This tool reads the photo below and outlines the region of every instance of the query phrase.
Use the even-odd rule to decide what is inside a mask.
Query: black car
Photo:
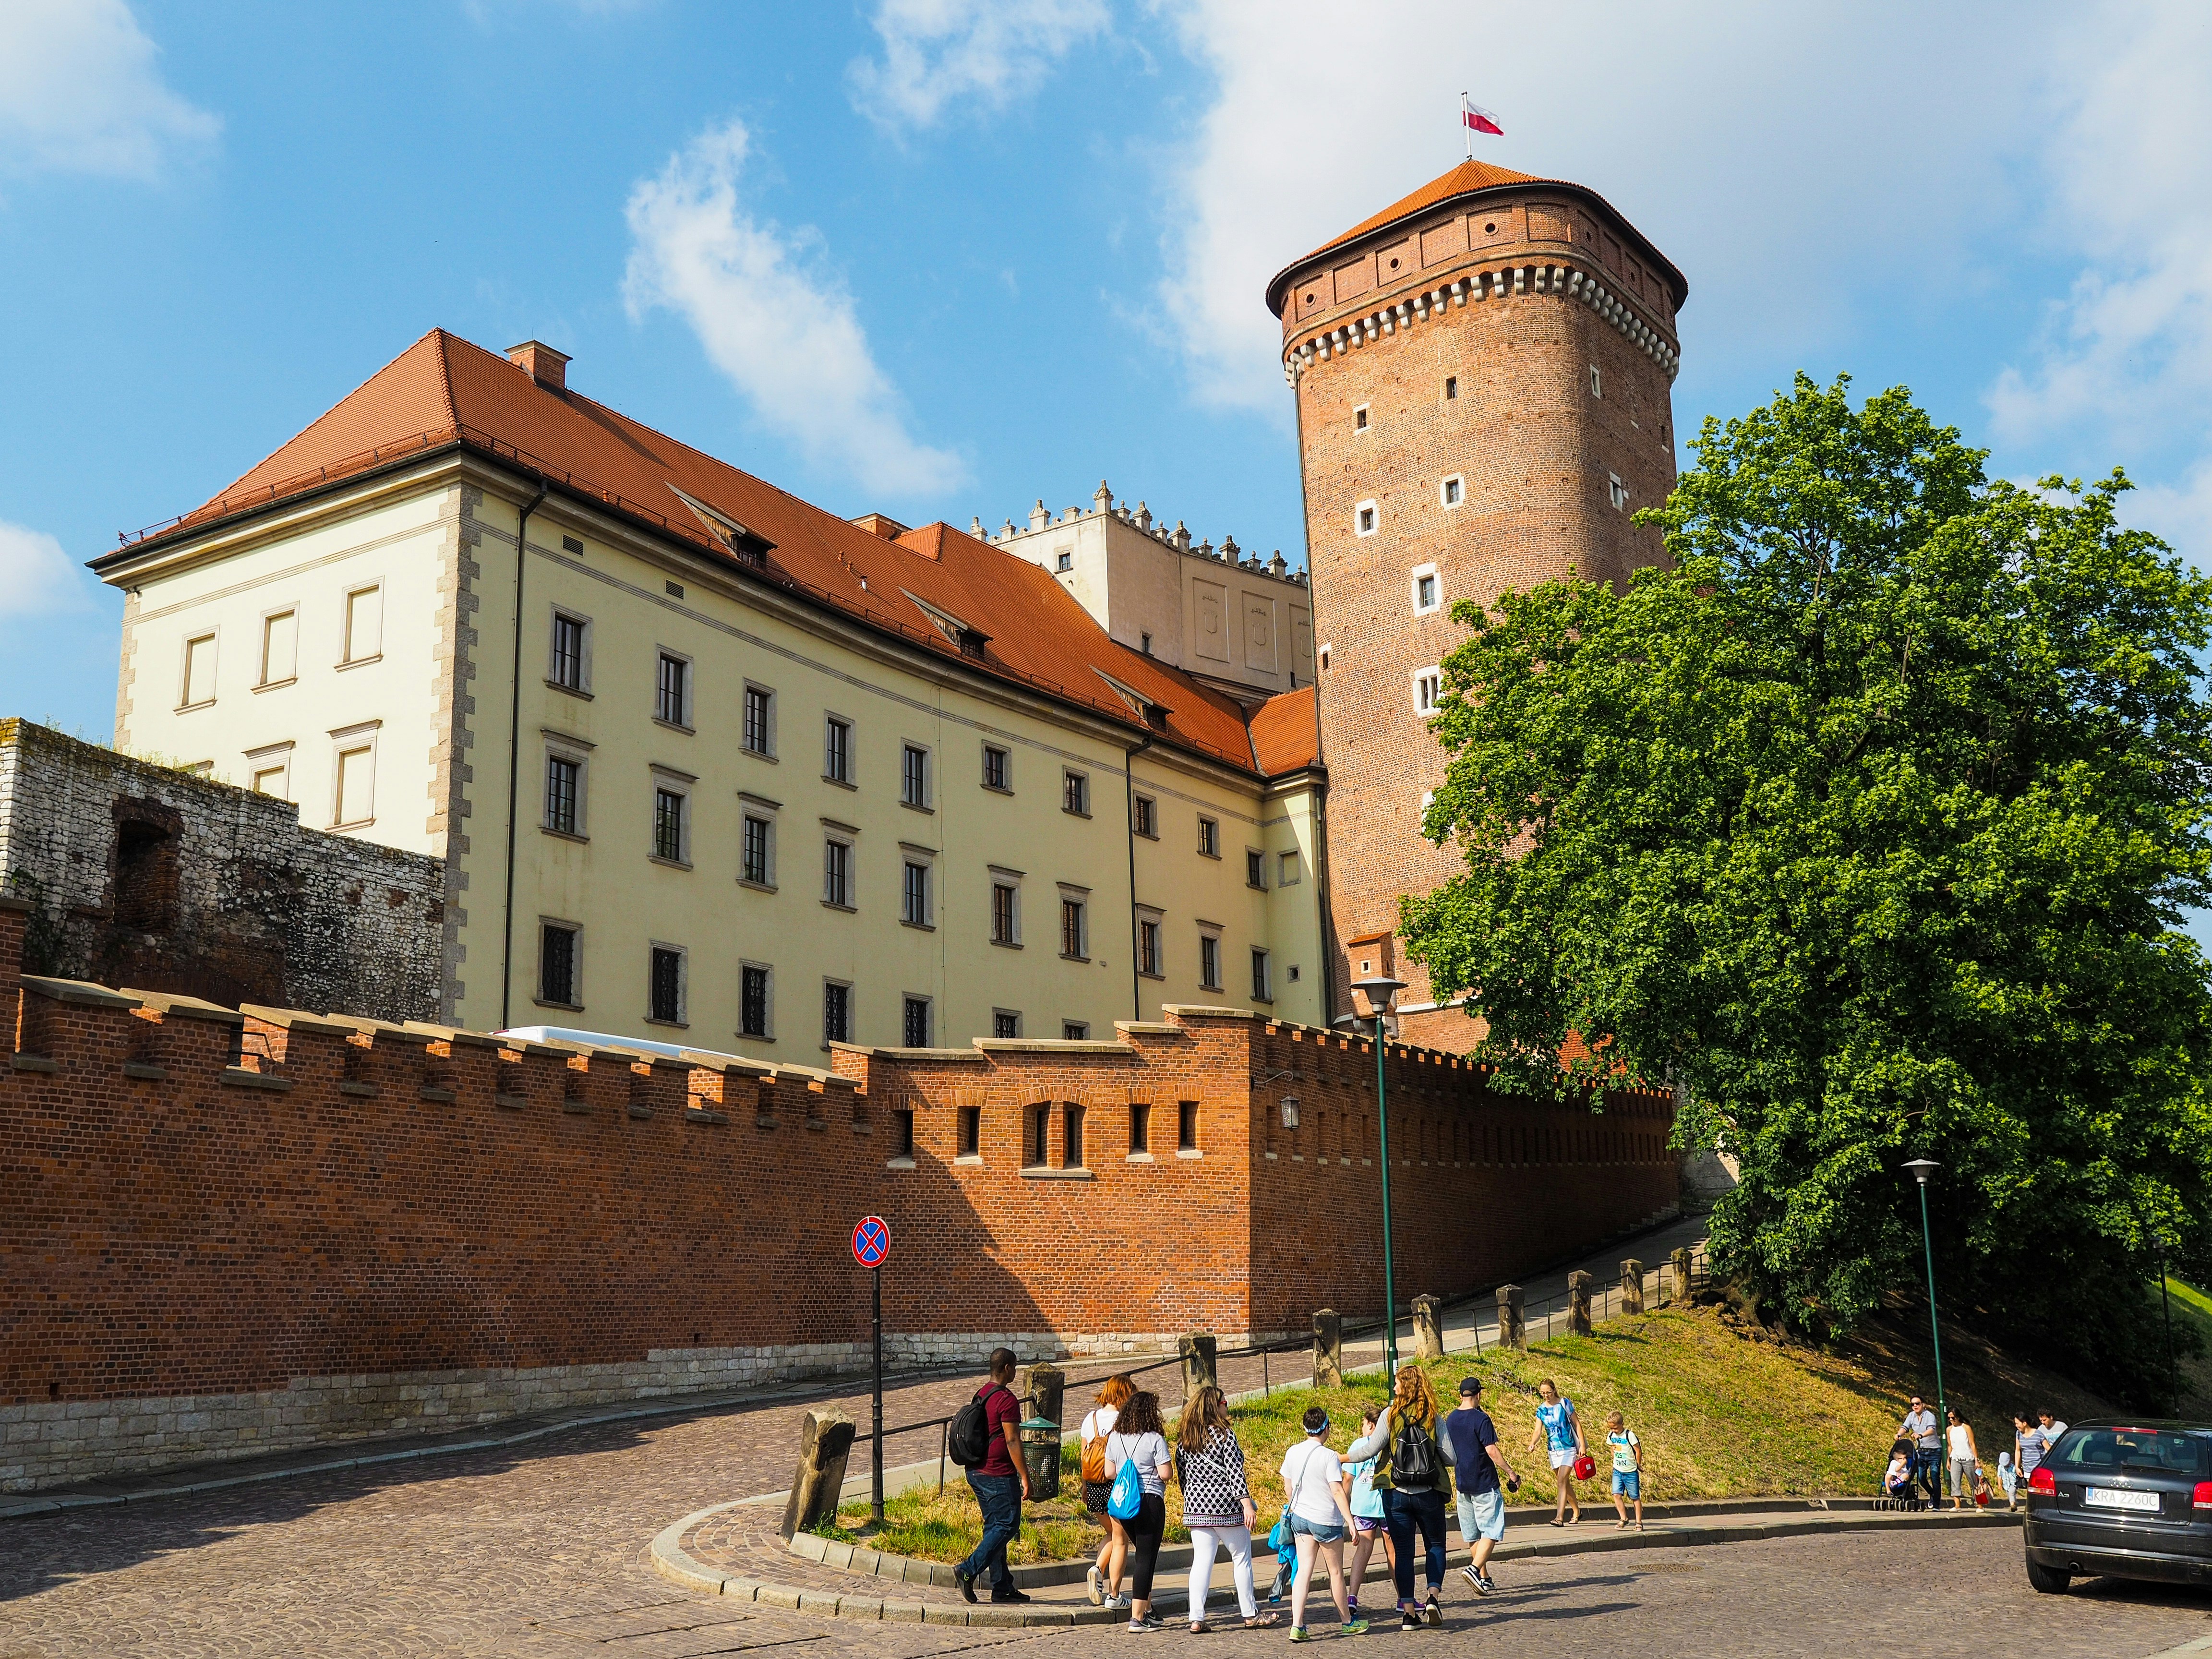
[[[2074,1424],[2033,1471],[2027,1482],[2025,1523],[2026,1571],[2035,1590],[2063,1594],[2075,1577],[2106,1576],[2191,1584],[2212,1583],[2212,1427],[2176,1421],[2139,1419],[2130,1422]]]

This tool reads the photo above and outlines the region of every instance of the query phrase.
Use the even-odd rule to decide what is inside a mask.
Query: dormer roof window
[[[724,548],[744,562],[758,567],[765,567],[767,553],[775,544],[734,518],[714,507],[671,484],[669,488]]]

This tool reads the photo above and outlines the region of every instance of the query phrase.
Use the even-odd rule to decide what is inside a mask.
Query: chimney
[[[568,356],[536,340],[530,340],[509,348],[507,355],[510,362],[529,374],[536,383],[555,391],[565,391],[565,368],[571,360]]]
[[[879,513],[872,512],[848,520],[857,527],[886,540],[896,541],[908,532],[910,527]]]

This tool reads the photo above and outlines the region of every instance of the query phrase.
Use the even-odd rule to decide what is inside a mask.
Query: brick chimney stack
[[[535,339],[509,347],[507,356],[510,362],[530,374],[536,382],[554,391],[565,390],[565,369],[571,357]]]

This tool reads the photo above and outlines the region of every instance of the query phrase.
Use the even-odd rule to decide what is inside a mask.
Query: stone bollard
[[[1415,1359],[1425,1362],[1442,1359],[1444,1354],[1440,1300],[1434,1296],[1426,1294],[1413,1297],[1412,1304]]]
[[[836,1516],[849,1455],[854,1441],[855,1425],[847,1414],[833,1407],[810,1410],[804,1419],[799,1457],[780,1531],[786,1539]]]
[[[1218,1338],[1212,1334],[1194,1333],[1179,1339],[1177,1347],[1181,1358],[1184,1401],[1188,1401],[1203,1387],[1218,1387],[1217,1360]]]
[[[1691,1272],[1692,1253],[1689,1248],[1684,1247],[1673,1252],[1670,1259],[1673,1273],[1673,1300],[1676,1304],[1686,1305],[1691,1298]]]
[[[1642,1315],[1645,1310],[1644,1288],[1644,1265],[1640,1261],[1631,1259],[1620,1262],[1621,1274],[1620,1285],[1622,1298],[1622,1311],[1624,1315]]]
[[[1313,1315],[1313,1385],[1317,1388],[1341,1386],[1343,1380],[1341,1360],[1341,1319],[1336,1312],[1324,1309]]]
[[[1500,1285],[1496,1292],[1500,1345],[1526,1351],[1527,1344],[1522,1288],[1517,1285]]]
[[[1569,1303],[1569,1330],[1571,1334],[1589,1335],[1592,1328],[1590,1305],[1590,1275],[1583,1270],[1575,1270],[1569,1274],[1568,1284]]]

